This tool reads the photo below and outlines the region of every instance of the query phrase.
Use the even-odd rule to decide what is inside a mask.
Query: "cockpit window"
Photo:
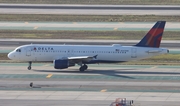
[[[21,49],[17,49],[16,52],[21,52]]]

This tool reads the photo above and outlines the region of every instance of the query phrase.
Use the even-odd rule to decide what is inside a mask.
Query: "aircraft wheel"
[[[84,64],[85,65],[81,66],[79,70],[82,72],[86,70],[87,70],[88,66]]]
[[[31,89],[33,86],[33,82],[31,82],[30,85]]]
[[[85,67],[83,66],[82,65],[79,69],[80,72],[84,72],[85,71]]]
[[[26,69],[31,70],[31,68],[32,62],[30,60],[28,68]]]
[[[31,66],[30,67],[29,65],[28,70],[31,70]]]
[[[83,66],[86,71],[88,68],[88,67],[89,66],[85,65]]]

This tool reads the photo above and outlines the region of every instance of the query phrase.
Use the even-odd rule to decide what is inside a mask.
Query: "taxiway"
[[[66,105],[71,106],[87,106],[91,105],[96,106],[107,106],[117,98],[121,97],[134,100],[136,105],[141,106],[150,106],[154,105],[163,106],[169,105],[174,106],[178,106],[179,102],[180,94],[180,83],[179,85],[180,78],[180,74],[179,70],[180,66],[167,66],[135,65],[133,66],[129,65],[97,64],[93,65],[89,65],[89,69],[83,73],[78,71],[78,66],[73,67],[63,70],[57,70],[53,69],[53,65],[50,63],[33,63],[33,69],[29,71],[26,68],[28,64],[26,63],[1,63],[0,66],[0,101],[3,106],[18,105],[51,105],[55,106],[59,105],[62,106]],[[33,81],[33,89],[28,85]]]
[[[80,15],[180,15],[179,9],[180,10],[179,6],[167,5],[61,5],[43,4],[36,4],[38,5],[32,4],[0,4],[0,14],[61,14]]]

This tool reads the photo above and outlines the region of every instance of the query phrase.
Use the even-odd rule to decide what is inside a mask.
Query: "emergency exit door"
[[[73,56],[74,52],[72,49],[69,49],[67,52],[68,56]]]

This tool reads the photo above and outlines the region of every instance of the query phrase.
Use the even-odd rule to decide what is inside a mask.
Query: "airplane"
[[[156,23],[149,31],[140,42],[135,45],[131,46],[121,46],[120,44],[106,45],[61,45],[39,44],[33,44],[23,45],[18,47],[14,50],[8,54],[8,58],[14,60],[20,61],[29,62],[28,70],[31,70],[31,66],[32,62],[53,62],[55,70],[56,69],[65,69],[69,67],[74,66],[77,64],[80,66],[79,71],[83,72],[84,71],[88,69],[88,68],[87,64],[104,63],[117,63],[130,61],[143,59],[162,54],[165,54],[169,52],[169,50],[165,48],[158,48],[160,47],[161,39],[163,34],[166,21],[157,21]]]

